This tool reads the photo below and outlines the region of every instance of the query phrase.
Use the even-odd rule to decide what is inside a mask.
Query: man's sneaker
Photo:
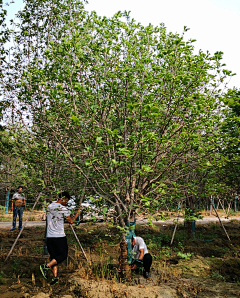
[[[41,265],[40,266],[40,270],[44,278],[47,279],[47,276],[48,270],[51,268],[49,267],[45,264]]]
[[[50,285],[53,285],[58,284],[59,280],[59,278],[58,277],[54,277],[51,282]]]
[[[18,228],[18,229],[20,232],[22,228]]]
[[[149,272],[145,272],[145,277],[148,278],[146,279],[151,278],[151,276]]]
[[[17,229],[16,228],[13,228],[9,231],[13,231]]]

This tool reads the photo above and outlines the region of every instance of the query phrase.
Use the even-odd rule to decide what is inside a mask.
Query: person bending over
[[[75,219],[80,215],[80,208],[78,211],[72,218],[71,215],[71,210],[67,207],[70,196],[68,192],[61,192],[59,196],[58,200],[53,202],[48,206],[47,211],[47,248],[50,255],[50,262],[47,264],[40,265],[40,270],[44,278],[47,279],[48,271],[50,268],[54,277],[52,280],[51,285],[58,283],[57,270],[57,265],[64,261],[68,255],[68,246],[65,232],[64,231],[64,217],[71,225]]]
[[[150,253],[148,253],[148,250],[143,238],[139,237],[136,237],[132,236],[131,241],[132,252],[128,252],[133,260],[131,264],[130,265],[132,270],[136,269],[138,267],[144,267],[144,275],[146,278],[150,278],[151,277],[150,272],[150,268],[152,264],[152,257]],[[121,269],[119,265],[118,273],[119,272],[121,272]]]

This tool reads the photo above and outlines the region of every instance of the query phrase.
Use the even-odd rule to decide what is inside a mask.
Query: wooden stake
[[[211,195],[210,208],[210,217],[212,214],[213,207],[212,202],[212,197]]]
[[[177,221],[175,225],[174,230],[171,241],[170,245],[172,245],[175,235],[177,227],[178,220],[179,220],[180,211],[179,209]]]
[[[40,193],[37,198],[32,209],[29,214],[24,224],[17,237],[10,250],[4,262],[6,262],[11,254],[18,240],[26,225],[28,220],[34,209],[40,198],[42,194],[43,193]]]
[[[165,207],[166,207],[168,212],[169,212],[169,210],[165,202],[164,201]]]
[[[228,207],[227,216],[228,216],[230,210],[231,204],[233,202],[230,201],[229,205],[228,203]]]
[[[219,198],[220,205],[221,203],[222,208],[226,214],[227,214],[224,208],[224,205],[223,205],[221,200]]]
[[[70,226],[75,237],[84,255],[87,261],[88,261],[88,259],[84,251],[78,238],[71,224],[70,225]]]
[[[215,211],[221,225],[229,241],[231,241],[229,236],[220,218],[217,211],[216,212],[216,208],[214,208]]]
[[[32,283],[35,287],[35,276],[33,272],[32,275]]]

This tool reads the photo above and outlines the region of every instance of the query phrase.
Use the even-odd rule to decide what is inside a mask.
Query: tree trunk
[[[131,269],[128,263],[128,251],[126,239],[125,233],[122,237],[122,240],[120,244],[120,266],[122,273],[123,277],[127,279],[130,279],[131,277]]]
[[[188,208],[188,209],[187,213],[188,212],[187,216],[192,216],[190,215],[194,214],[194,203],[192,195],[191,197],[188,197],[186,201],[186,208]],[[185,221],[185,225],[187,229],[188,238],[191,239],[195,238],[194,237],[192,229],[192,221],[186,220]]]

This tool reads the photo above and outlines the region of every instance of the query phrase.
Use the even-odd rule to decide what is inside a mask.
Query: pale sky
[[[185,25],[190,29],[186,35],[186,39],[196,39],[195,46],[196,50],[202,49],[204,51],[209,50],[211,54],[217,51],[224,51],[223,62],[227,65],[226,68],[238,74],[232,78],[228,86],[231,88],[234,86],[240,89],[240,36],[239,32],[240,28],[240,0],[146,0],[121,0],[117,1],[113,0],[88,0],[89,4],[85,8],[90,11],[94,10],[100,15],[111,16],[118,11],[131,11],[131,17],[145,25],[151,24],[156,25],[164,22],[168,31],[177,32],[181,34]],[[15,0],[14,8],[11,5],[10,17],[12,18],[15,12],[24,7],[22,0]]]

